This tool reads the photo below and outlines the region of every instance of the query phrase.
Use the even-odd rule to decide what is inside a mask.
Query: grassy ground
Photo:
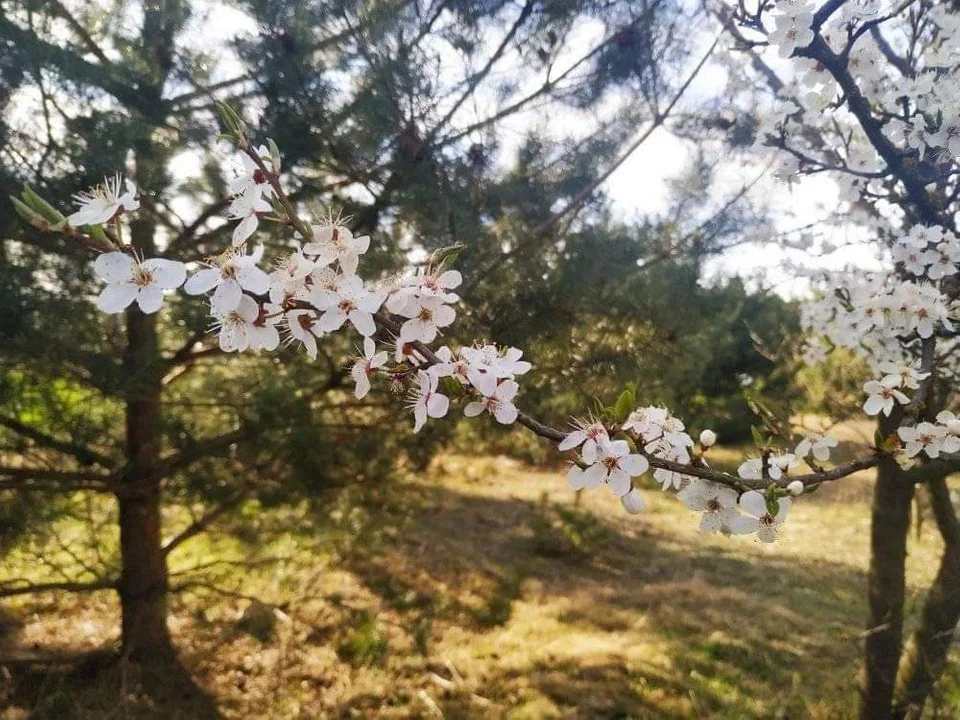
[[[530,470],[506,459],[439,458],[429,473],[388,488],[352,488],[334,506],[263,509],[252,503],[209,535],[189,541],[171,558],[176,586],[170,623],[180,652],[180,664],[150,676],[122,663],[0,668],[0,687],[12,709],[0,717],[232,717],[730,717],[844,717],[855,707],[867,558],[869,477],[859,478],[798,503],[780,543],[770,548],[744,538],[704,538],[696,532],[696,518],[670,497],[650,489],[648,513],[626,517],[613,495],[597,492],[578,498],[567,490],[561,472]],[[38,648],[77,651],[115,642],[118,619],[116,597],[107,592],[81,598],[60,594],[9,602],[5,652]],[[927,522],[911,541],[908,613],[915,618],[941,549],[933,525]],[[960,710],[960,686],[953,666],[937,700],[944,717]]]

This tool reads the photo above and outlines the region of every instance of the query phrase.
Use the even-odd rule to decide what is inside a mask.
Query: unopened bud
[[[794,496],[798,496],[802,494],[805,488],[803,483],[799,480],[793,480],[787,485],[787,489],[790,494]]]
[[[707,429],[701,432],[699,438],[700,445],[704,448],[712,447],[716,443],[717,439],[716,433],[711,430]]]
[[[624,509],[630,514],[638,514],[644,510],[646,504],[642,496],[634,487],[630,491],[621,497],[621,502]]]

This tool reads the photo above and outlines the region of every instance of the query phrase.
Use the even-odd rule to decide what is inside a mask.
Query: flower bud
[[[716,442],[717,438],[716,433],[708,429],[704,429],[699,436],[699,442],[703,448],[708,448],[713,446]]]
[[[794,496],[800,496],[804,491],[804,485],[801,481],[797,480],[793,480],[787,485],[787,489],[790,494]]]
[[[635,488],[632,487],[630,491],[621,497],[621,502],[625,510],[630,514],[637,514],[644,510],[646,504],[643,498]]]

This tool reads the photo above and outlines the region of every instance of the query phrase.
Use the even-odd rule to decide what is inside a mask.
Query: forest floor
[[[509,459],[446,456],[436,459],[428,472],[386,486],[350,488],[332,505],[263,508],[253,502],[171,555],[174,586],[170,624],[179,652],[178,665],[147,674],[123,661],[0,666],[0,718],[40,717],[289,718],[338,717],[705,717],[754,718],[845,717],[854,711],[865,611],[864,591],[869,529],[869,474],[824,490],[796,504],[779,543],[769,547],[747,538],[704,537],[697,532],[697,517],[657,490],[647,490],[648,512],[628,517],[612,494],[594,491],[579,498],[568,490],[561,470],[533,470]],[[70,654],[115,643],[119,609],[113,592],[77,597],[59,593],[7,603],[5,650],[39,649]],[[910,536],[908,613],[914,623],[941,546],[932,521]],[[953,718],[960,709],[960,665],[953,663],[936,699],[936,714]]]

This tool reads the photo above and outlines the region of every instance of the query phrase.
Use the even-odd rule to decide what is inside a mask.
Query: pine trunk
[[[142,662],[169,656],[173,652],[167,625],[167,602],[168,578],[165,555],[162,550],[161,485],[155,473],[160,450],[160,357],[156,314],[144,315],[135,304],[126,312],[127,344],[124,360],[124,375],[126,379],[126,434],[127,472],[123,486],[118,493],[121,557],[120,593],[122,616],[122,642],[124,653]],[[131,223],[131,243],[137,252],[148,257],[155,253],[153,222],[140,216]],[[149,143],[144,141],[137,149],[138,175],[147,176],[153,166]]]

